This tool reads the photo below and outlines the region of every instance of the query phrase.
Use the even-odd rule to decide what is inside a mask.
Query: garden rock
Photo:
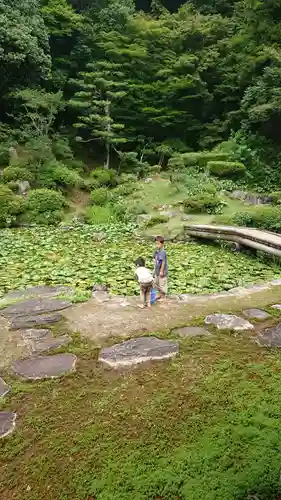
[[[250,309],[243,311],[243,315],[251,319],[261,320],[265,320],[269,318],[270,316],[268,313],[260,309]]]
[[[52,338],[44,338],[40,340],[32,341],[31,342],[31,347],[32,351],[37,353],[59,348],[67,345],[72,341],[71,337],[68,335],[63,335],[63,336]]]
[[[59,313],[55,313],[51,315],[43,315],[33,316],[34,315],[27,316],[16,316],[12,318],[11,325],[11,329],[15,330],[20,329],[28,329],[33,327],[42,326],[53,324],[59,322],[64,317]]]
[[[102,349],[100,353],[99,360],[114,368],[129,366],[153,360],[158,360],[171,358],[177,355],[179,351],[178,343],[166,340],[162,340],[155,337],[140,337],[138,338],[132,339],[119,344],[114,345],[110,347]]]
[[[39,340],[47,336],[52,334],[51,330],[47,329],[26,329],[21,332],[22,338],[25,340]]]
[[[92,236],[93,240],[97,242],[100,242],[104,240],[105,238],[106,240],[106,233],[102,232],[97,232],[99,233],[93,233]]]
[[[30,183],[27,181],[19,181],[17,182],[18,186],[18,194],[21,195],[26,195],[30,189]]]
[[[21,302],[15,304],[7,307],[1,310],[1,314],[6,317],[21,316],[32,314],[36,315],[37,314],[45,313],[62,310],[67,308],[71,306],[71,302],[55,299],[43,299],[31,299]]]
[[[147,214],[141,214],[137,216],[137,222],[140,223],[145,223],[151,221],[152,217],[151,215]]]
[[[33,298],[54,298],[58,296],[63,294],[67,295],[71,295],[75,293],[74,288],[69,286],[63,286],[61,285],[52,287],[43,285],[37,285],[39,286],[29,287],[25,289],[12,291],[4,295],[3,300],[23,300]]]
[[[262,346],[275,347],[281,347],[281,323],[278,323],[278,324],[270,328],[268,328],[259,333],[259,334],[256,340],[257,343]]]
[[[92,298],[94,298],[98,303],[102,303],[110,301],[109,300],[109,296],[108,292],[104,291],[94,291],[92,294]]]
[[[166,217],[170,219],[177,216],[178,214],[176,212],[166,211],[162,211],[161,210],[160,215]]]
[[[92,292],[107,292],[108,290],[108,285],[104,284],[94,284],[92,290]]]
[[[249,330],[254,328],[252,324],[246,320],[240,317],[234,315],[226,314],[214,314],[206,317],[204,323],[209,324],[216,326],[220,330],[231,330],[238,331]]]
[[[3,412],[0,412],[0,438],[3,438],[10,434],[14,430],[15,426],[16,418],[16,414],[17,413],[1,411]]]
[[[150,178],[147,178],[143,181],[147,184],[154,182],[153,181],[153,179],[149,177]]]
[[[277,310],[281,310],[281,304],[276,304],[271,306],[272,308]]]
[[[0,376],[0,397],[2,397],[6,395],[10,390],[10,388],[2,378]]]
[[[190,326],[192,327],[187,327],[177,328],[173,330],[172,329],[172,333],[180,336],[181,337],[187,337],[206,336],[211,336],[210,332],[209,332],[205,329],[201,327],[194,327]]]
[[[50,356],[40,356],[21,360],[13,362],[12,369],[15,374],[25,379],[36,379],[51,378],[58,377],[64,374],[74,371],[77,359],[75,355],[67,353],[63,354],[58,354]]]

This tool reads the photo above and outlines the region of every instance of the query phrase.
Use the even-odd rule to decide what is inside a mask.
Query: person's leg
[[[164,278],[159,277],[159,282],[160,300],[161,300],[165,299],[167,295],[168,291],[168,284],[167,277],[162,277]]]
[[[152,286],[154,285],[150,284],[147,289],[146,296],[146,304],[149,309],[151,306],[151,300]]]
[[[143,308],[145,304],[145,292],[142,285],[140,285],[140,307],[142,307]]]

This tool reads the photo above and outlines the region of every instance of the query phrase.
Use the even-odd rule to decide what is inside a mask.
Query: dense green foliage
[[[130,236],[126,236],[133,228],[129,225],[111,223],[110,228],[103,225],[78,227],[68,231],[63,228],[37,228],[20,231],[8,229],[0,230],[0,294],[6,290],[22,288],[41,283],[75,285],[83,290],[90,289],[94,283],[108,283],[113,294],[137,294],[139,290],[135,277],[135,260],[138,255],[145,257],[148,266],[152,269],[154,244],[140,243]],[[280,269],[265,264],[246,255],[238,255],[218,247],[207,247],[199,244],[169,243],[167,247],[169,258],[170,279],[169,288],[171,293],[209,293],[255,282],[264,282],[280,275]],[[94,233],[105,232],[105,239],[100,242],[95,241]],[[34,209],[41,210],[43,201],[33,200]],[[56,205],[52,199],[53,206],[57,211],[60,205],[56,199]],[[47,200],[46,192],[44,200]]]
[[[222,221],[229,224],[233,224],[239,226],[253,227],[260,228],[279,233],[281,233],[281,213],[280,208],[276,207],[266,206],[262,205],[258,205],[247,210],[248,211],[234,213],[231,217],[223,217]]]

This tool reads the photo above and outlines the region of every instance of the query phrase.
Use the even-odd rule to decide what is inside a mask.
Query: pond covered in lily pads
[[[128,232],[133,228],[118,225],[107,228],[88,226],[75,227],[71,230],[56,228],[5,229],[0,231],[0,296],[7,291],[43,283],[48,284],[69,284],[86,291],[94,283],[109,283],[112,293],[132,295],[139,291],[134,275],[134,261],[140,256],[145,257],[149,268],[153,266],[152,256],[154,249],[154,242],[140,243]],[[247,284],[268,281],[281,276],[281,269],[274,265],[264,263],[246,254],[236,254],[223,247],[193,243],[168,243],[166,247],[169,261],[169,293],[211,293]],[[106,232],[106,238],[100,242],[96,241],[94,233],[102,230]]]

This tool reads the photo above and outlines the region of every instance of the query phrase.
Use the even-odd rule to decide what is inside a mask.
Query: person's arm
[[[165,273],[166,257],[166,253],[164,250],[161,256],[162,260],[160,270],[160,277],[162,277],[163,278]]]

